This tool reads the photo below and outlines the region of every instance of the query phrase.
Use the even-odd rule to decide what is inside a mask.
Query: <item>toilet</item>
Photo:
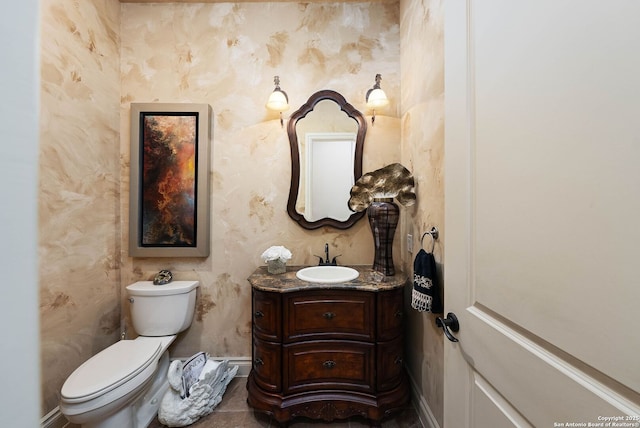
[[[133,327],[139,335],[135,340],[122,340],[105,349],[85,362],[68,377],[61,389],[60,410],[70,422],[80,425],[84,428],[146,428],[156,415],[162,398],[168,387],[167,372],[170,364],[168,348],[178,334],[189,327],[193,319],[198,281],[174,281],[165,285],[154,285],[152,281],[140,281],[126,287],[129,297]]]

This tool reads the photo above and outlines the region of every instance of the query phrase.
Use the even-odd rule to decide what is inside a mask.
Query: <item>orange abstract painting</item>
[[[185,247],[196,246],[196,230],[197,160],[197,114],[166,114],[148,113],[142,117],[141,185],[141,246],[160,246]]]

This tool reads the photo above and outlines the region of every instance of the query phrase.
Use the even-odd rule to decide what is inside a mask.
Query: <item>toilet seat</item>
[[[137,376],[144,372],[155,372],[155,366],[163,350],[161,337],[156,340],[121,340],[92,357],[75,370],[64,383],[61,392],[62,400],[68,404],[81,403],[102,396],[132,380],[128,386],[119,392],[123,395],[131,391],[147,380],[145,375],[135,381]]]

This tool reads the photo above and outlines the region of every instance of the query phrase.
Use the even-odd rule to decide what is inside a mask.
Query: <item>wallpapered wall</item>
[[[250,288],[246,279],[261,262],[260,253],[271,245],[286,245],[294,254],[291,264],[311,264],[327,242],[343,264],[370,264],[373,258],[372,239],[366,219],[347,231],[328,229],[306,231],[291,221],[286,213],[290,168],[288,139],[276,115],[263,107],[273,87],[273,75],[280,75],[283,89],[288,91],[292,112],[317,90],[334,89],[365,114],[364,93],[373,85],[375,73],[380,73],[392,106],[377,114],[376,125],[368,129],[363,163],[366,172],[400,160],[400,8],[398,3],[314,3],[120,4],[106,0],[71,2],[53,0],[42,5],[40,246],[41,330],[43,414],[56,407],[62,382],[80,363],[117,340],[123,327],[131,338],[136,336],[129,325],[125,286],[139,279],[150,279],[160,269],[171,269],[177,279],[196,279],[201,282],[194,325],[178,339],[170,352],[179,357],[203,350],[214,356],[245,357],[250,355]],[[189,102],[210,104],[213,109],[211,151],[211,255],[207,258],[172,259],[130,258],[127,253],[129,178],[129,106],[131,102]],[[400,239],[396,239],[396,260],[401,265]]]
[[[439,282],[442,291],[446,264],[443,259],[445,238],[444,209],[444,44],[444,8],[442,0],[417,1],[401,0],[401,90],[402,122],[401,129],[402,151],[402,163],[415,174],[417,202],[411,210],[405,210],[402,225],[402,237],[411,232],[414,238],[414,248],[411,254],[403,252],[405,271],[412,272],[413,258],[420,247],[420,237],[434,226],[439,229],[440,235],[433,252],[438,266]],[[442,332],[435,327],[434,315],[409,310],[406,333],[407,353],[407,366],[429,409],[430,415],[439,425],[443,426],[444,345]],[[424,238],[425,251],[431,250],[431,240],[429,236]],[[410,299],[410,290],[406,290],[406,301]]]
[[[136,280],[149,279],[160,269],[172,269],[177,279],[197,279],[201,281],[194,324],[171,349],[174,356],[186,356],[202,349],[220,358],[250,356],[250,290],[246,279],[259,264],[262,251],[272,245],[285,245],[293,251],[292,264],[311,264],[327,242],[343,264],[370,264],[373,257],[371,234],[366,219],[345,232],[332,229],[305,231],[292,222],[286,214],[290,169],[288,141],[276,115],[263,106],[273,87],[273,76],[279,74],[292,106],[285,119],[316,90],[333,89],[368,116],[363,97],[378,72],[383,75],[382,85],[392,101],[389,109],[378,113],[375,126],[369,126],[365,145],[364,172],[401,160],[416,176],[417,205],[402,209],[401,227],[396,235],[394,257],[410,274],[413,255],[419,248],[419,236],[435,224],[442,232],[434,253],[441,268],[444,238],[442,169],[443,147],[443,14],[441,0],[420,1],[340,3],[121,4],[107,0],[76,2],[53,0],[42,4],[41,21],[40,232],[40,295],[43,414],[57,406],[61,384],[80,363],[117,340],[124,327],[133,338],[123,287]],[[132,259],[127,252],[129,179],[129,106],[131,102],[203,102],[212,105],[211,177],[211,256],[203,259]],[[434,418],[442,425],[443,343],[430,315],[407,311],[407,366]],[[407,252],[405,234],[414,235],[414,248]]]
[[[41,2],[41,43],[39,237],[40,322],[43,408],[43,415],[56,407],[62,382],[79,364],[117,340],[121,322],[120,297],[120,232],[119,89],[119,31],[120,5],[112,1],[69,2],[57,0]]]
[[[250,288],[246,279],[256,267],[263,264],[260,254],[271,245],[284,245],[293,252],[293,265],[316,263],[313,254],[321,254],[326,241],[343,264],[369,264],[373,257],[371,232],[365,220],[346,232],[330,229],[307,231],[291,221],[286,212],[290,175],[290,156],[286,129],[281,128],[277,115],[266,110],[264,104],[273,87],[273,75],[279,75],[292,107],[285,118],[317,90],[332,89],[342,93],[349,102],[365,113],[364,96],[378,72],[385,75],[390,95],[399,94],[399,5],[380,3],[267,3],[214,4],[123,4],[121,19],[121,201],[123,225],[122,286],[140,279],[147,279],[160,269],[171,269],[177,278],[199,279],[201,283],[195,321],[190,330],[180,337],[172,352],[177,356],[187,356],[199,350],[205,350],[215,356],[250,356]],[[134,259],[127,257],[125,243],[127,229],[129,154],[129,102],[203,102],[212,105],[211,256],[205,259]],[[398,160],[400,155],[399,119],[381,116],[367,133],[363,170],[368,171]],[[398,100],[396,95],[389,115],[397,117]]]

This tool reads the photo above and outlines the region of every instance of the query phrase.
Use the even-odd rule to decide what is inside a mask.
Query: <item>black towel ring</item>
[[[426,235],[430,235],[432,239],[432,245],[430,253],[434,253],[433,252],[435,248],[435,242],[438,238],[439,236],[439,232],[437,228],[436,227],[432,227],[430,231],[424,233],[421,238],[421,248],[424,249],[423,240]]]

